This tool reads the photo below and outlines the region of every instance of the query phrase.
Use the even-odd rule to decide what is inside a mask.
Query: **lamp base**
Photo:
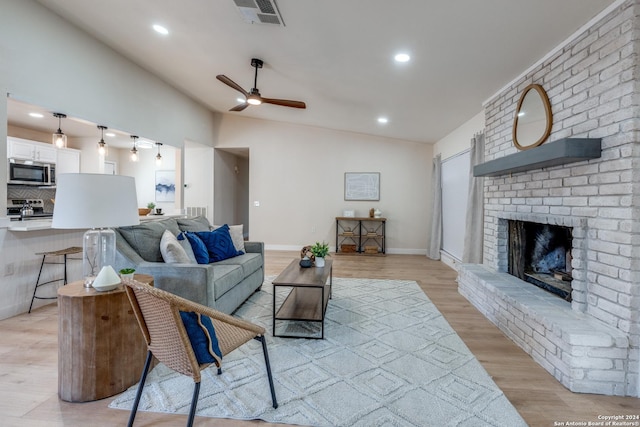
[[[93,229],[86,231],[83,237],[83,274],[85,287],[90,287],[98,274],[104,266],[109,265],[113,266],[115,263],[116,243],[116,236],[113,230],[106,228]]]

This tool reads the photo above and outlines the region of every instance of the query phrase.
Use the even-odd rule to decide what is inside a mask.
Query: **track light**
[[[138,138],[138,136],[134,135],[129,136],[133,139],[133,146],[131,150],[130,149],[131,155],[130,157],[131,161],[136,162],[139,160],[138,151],[136,146],[136,142]]]
[[[99,155],[104,157],[107,155],[108,151],[108,147],[105,141],[104,140],[104,132],[107,128],[106,126],[98,125],[97,128],[101,130],[101,138],[97,145],[98,145],[98,151]]]
[[[67,145],[67,136],[62,132],[61,127],[61,119],[68,117],[64,114],[60,113],[53,113],[53,116],[59,118],[59,126],[56,132],[53,133],[52,138],[52,144],[57,148],[65,148]]]

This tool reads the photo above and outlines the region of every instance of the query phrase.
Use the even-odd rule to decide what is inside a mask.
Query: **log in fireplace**
[[[525,281],[541,288],[571,302],[571,284],[572,278],[571,271],[572,228],[570,227],[515,220],[510,220],[508,226],[508,273]]]

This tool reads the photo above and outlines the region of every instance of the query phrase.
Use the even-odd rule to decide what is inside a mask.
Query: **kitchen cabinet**
[[[80,150],[65,148],[63,149],[58,149],[57,151],[56,174],[67,173],[80,173]]]
[[[56,163],[57,155],[57,150],[49,144],[12,137],[7,137],[7,157],[28,160],[32,160],[45,163]]]

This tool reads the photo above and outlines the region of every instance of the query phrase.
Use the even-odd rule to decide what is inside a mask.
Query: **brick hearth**
[[[537,82],[547,91],[553,114],[552,132],[546,144],[565,138],[602,138],[602,158],[593,160],[484,179],[484,259],[482,265],[462,265],[459,269],[459,289],[473,304],[563,384],[573,391],[617,395],[640,396],[639,376],[640,314],[640,130],[640,84],[637,79],[640,62],[640,0],[628,0],[485,103],[486,140],[485,159],[489,161],[516,152],[511,137],[512,124],[519,96],[527,85]],[[507,274],[507,221],[511,219],[572,227],[572,303],[565,301]]]

